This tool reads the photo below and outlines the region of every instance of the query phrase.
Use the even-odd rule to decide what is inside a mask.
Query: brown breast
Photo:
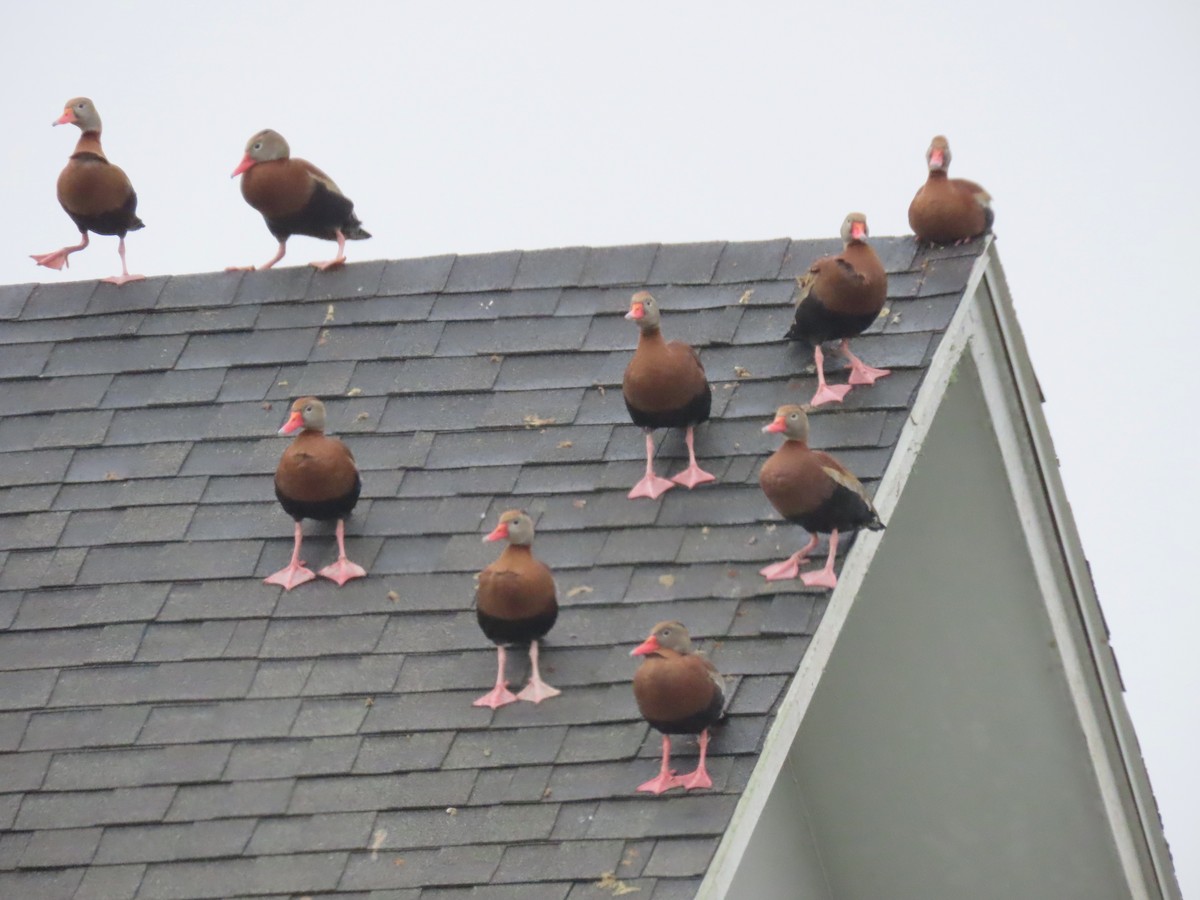
[[[886,272],[877,254],[867,243],[853,241],[840,255],[823,258],[813,265],[815,275],[809,290],[825,307],[834,312],[849,315],[877,314],[886,303],[887,285]]]
[[[920,240],[940,244],[946,244],[976,236],[985,232],[987,228],[986,212],[973,196],[982,189],[976,184],[960,179],[948,179],[941,173],[931,173],[930,177],[914,197],[909,209],[909,225]]]
[[[689,346],[678,341],[665,342],[658,330],[650,334],[642,333],[633,357],[626,369],[623,380],[623,394],[631,405],[646,412],[665,412],[684,408],[707,389],[707,379],[695,351]]]
[[[678,721],[701,714],[710,707],[719,688],[713,679],[714,666],[704,657],[696,654],[681,655],[669,649],[661,649],[654,655],[647,656],[634,674],[633,689],[640,712],[646,720],[664,722]]]
[[[488,615],[509,620],[519,620],[551,611],[557,607],[555,586],[550,568],[532,556],[529,546],[508,545],[495,562],[486,567],[480,574],[476,597],[477,607]]]
[[[760,485],[773,506],[785,517],[799,516],[816,510],[833,495],[836,485],[823,470],[820,456],[799,441],[789,440],[779,447],[763,465],[760,474]]]
[[[353,489],[358,474],[352,454],[340,440],[316,432],[302,431],[292,442],[284,452],[277,467],[275,481],[278,490],[286,496],[299,501],[312,502],[343,497]]]
[[[286,159],[259,163],[253,166],[242,175],[241,190],[243,196],[250,205],[268,218],[282,218],[302,211],[314,191],[314,181],[302,160]]]
[[[131,182],[122,170],[104,159],[97,143],[94,150],[77,146],[76,151],[60,174],[57,184],[58,200],[64,209],[75,216],[90,217],[118,212],[125,207],[133,193]]]

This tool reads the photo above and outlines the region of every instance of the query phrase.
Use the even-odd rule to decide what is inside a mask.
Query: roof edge
[[[698,892],[697,900],[726,897],[756,826],[789,753],[882,538],[880,532],[860,532],[844,562],[824,616],[764,740],[763,749]],[[994,251],[992,236],[986,237],[988,242],[973,266],[958,307],[938,346],[900,435],[894,453],[876,489],[873,501],[882,519],[887,520],[896,507],[953,376],[956,365],[966,351],[976,323],[970,314],[974,299]]]
[[[1123,698],[1121,683],[1083,549],[1058,468],[1049,429],[1041,407],[1043,400],[992,238],[972,269],[959,307],[938,348],[875,495],[875,504],[885,521],[894,510],[961,358],[969,351],[981,374],[989,415],[995,425],[1007,475],[1019,508],[1044,602],[1050,617],[1115,843],[1132,897],[1181,898],[1149,781]],[[699,890],[699,898],[722,898],[728,892],[762,812],[785,763],[881,539],[879,532],[860,534],[844,564],[826,614],[765,738],[763,750]]]

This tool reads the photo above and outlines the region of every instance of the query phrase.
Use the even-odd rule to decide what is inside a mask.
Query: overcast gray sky
[[[0,45],[5,214],[0,219],[0,283],[98,277],[118,271],[114,238],[97,238],[64,275],[35,267],[26,254],[54,250],[78,236],[54,198],[54,182],[78,135],[74,128],[49,128],[69,96],[90,95],[103,117],[105,151],[132,176],[147,227],[128,239],[131,269],[148,274],[204,271],[269,259],[276,244],[229,177],[251,133],[270,126],[340,183],[375,239],[350,245],[351,260],[550,246],[835,236],[846,211],[862,209],[875,235],[907,234],[906,206],[924,177],[924,151],[935,132],[949,135],[954,155],[951,174],[979,180],[994,196],[998,245],[1041,384],[1067,488],[1089,557],[1184,893],[1200,897],[1200,778],[1197,774],[1200,599],[1182,564],[1196,551],[1196,381],[1189,324],[1198,284],[1188,273],[1198,251],[1197,111],[1200,94],[1200,5],[1193,0],[968,3],[777,3],[568,3],[64,2],[11,5]],[[331,245],[295,237],[287,262],[329,258]]]

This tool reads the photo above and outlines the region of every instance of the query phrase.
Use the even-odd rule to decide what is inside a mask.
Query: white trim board
[[[1156,817],[1145,815],[1154,803],[1136,749],[1089,579],[1078,577],[1087,570],[1054,463],[1034,377],[1015,319],[994,246],[990,242],[973,267],[963,298],[933,358],[874,499],[883,519],[889,521],[963,354],[970,351],[986,385],[985,395],[1038,579],[1068,676],[1070,693],[1081,724],[1131,897],[1175,897],[1179,895]],[[697,896],[705,898],[725,897],[789,753],[882,538],[878,533],[861,533],[844,564],[837,589],[764,742],[764,748]]]

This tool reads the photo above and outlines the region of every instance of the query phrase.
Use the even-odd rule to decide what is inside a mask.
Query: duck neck
[[[75,154],[87,153],[106,159],[105,155],[102,148],[100,138],[100,132],[98,130],[82,132],[75,149]]]

